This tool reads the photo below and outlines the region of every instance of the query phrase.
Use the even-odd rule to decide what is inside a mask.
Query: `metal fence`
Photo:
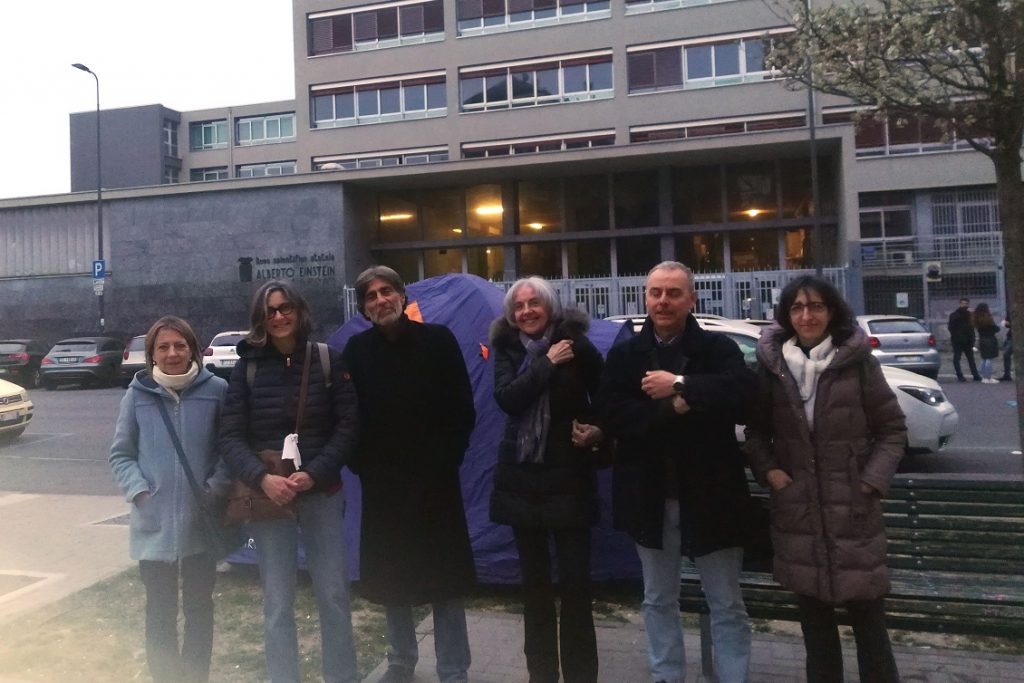
[[[720,315],[729,318],[748,318],[765,319],[771,317],[780,290],[791,280],[800,275],[813,273],[813,270],[788,270],[727,273],[695,273],[694,283],[697,294],[696,312]],[[645,315],[645,276],[628,277],[584,278],[549,280],[563,304],[573,305],[594,318],[602,318],[614,315]],[[823,273],[845,296],[846,289],[846,268],[826,268]],[[354,288],[346,286],[343,292],[346,320],[357,314]],[[513,282],[492,282],[498,288],[506,292]]]

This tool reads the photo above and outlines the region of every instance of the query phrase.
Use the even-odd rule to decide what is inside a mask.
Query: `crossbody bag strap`
[[[308,394],[308,390],[312,350],[312,343],[307,341],[305,349],[302,372],[296,421],[295,433],[298,434],[302,423],[306,401]]]
[[[172,423],[166,407],[162,398],[157,397],[156,401],[161,416],[168,431],[181,465],[194,495],[200,508],[204,514],[209,514],[207,509],[198,483],[188,463],[179,437]]]

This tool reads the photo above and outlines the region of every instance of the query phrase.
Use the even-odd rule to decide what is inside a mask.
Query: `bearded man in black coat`
[[[404,313],[406,301],[404,284],[394,269],[376,265],[359,274],[355,285],[358,308],[374,327],[349,339],[343,355],[359,400],[359,437],[352,469],[361,477],[362,493],[360,593],[385,607],[389,642],[389,667],[381,683],[411,682],[418,655],[412,605],[431,603],[433,611],[438,676],[442,683],[464,683],[471,660],[462,598],[475,583],[475,574],[458,473],[475,423],[473,394],[462,353],[452,332],[444,326],[411,321]]]

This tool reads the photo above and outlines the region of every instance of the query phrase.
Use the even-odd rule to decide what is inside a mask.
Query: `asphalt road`
[[[118,388],[88,389],[66,387],[55,391],[34,390],[30,395],[36,407],[34,421],[24,435],[13,442],[0,445],[0,490],[33,493],[100,495],[117,495],[107,463],[107,455],[123,390]],[[900,472],[1005,474],[1020,477],[1024,472],[1024,457],[1011,452],[1020,448],[1015,409],[1008,403],[1014,399],[1012,384],[985,385],[971,382],[963,383],[942,381],[943,387],[960,414],[959,432],[947,448],[937,453],[909,456],[902,463]]]

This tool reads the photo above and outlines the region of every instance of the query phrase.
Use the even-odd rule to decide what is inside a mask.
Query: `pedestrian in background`
[[[896,683],[899,678],[885,622],[883,597],[890,589],[881,501],[903,453],[906,436],[905,419],[862,330],[857,325],[849,307],[831,283],[814,275],[796,278],[782,290],[775,323],[763,332],[756,349],[761,378],[760,403],[747,429],[746,447],[752,470],[762,486],[770,487],[774,574],[779,583],[796,594],[806,651],[806,672],[809,683],[843,683],[842,653],[835,610],[842,606],[850,617],[856,642],[860,680],[864,683]]]
[[[356,396],[339,354],[330,349],[326,372],[316,345],[309,343],[312,327],[310,308],[297,289],[288,282],[273,279],[256,290],[250,309],[251,331],[237,346],[239,359],[229,380],[219,443],[233,476],[265,494],[276,506],[290,506],[292,514],[247,524],[254,540],[263,593],[266,665],[271,683],[299,683],[300,677],[294,605],[298,570],[298,542],[300,531],[319,616],[321,636],[322,678],[325,683],[354,683],[359,680],[352,632],[349,591],[345,556],[344,511],[340,471],[352,456],[357,422]],[[262,450],[282,451],[287,436],[297,431],[301,466],[287,477],[270,472],[257,453]],[[303,370],[307,362],[309,374],[302,423],[297,425]]]
[[[1013,349],[1012,338],[1012,332],[1011,317],[1008,312],[1003,323],[1006,330],[1006,335],[1003,344],[1003,374],[998,381],[1012,381],[1011,373]]]
[[[164,404],[193,475],[211,501],[224,496],[230,481],[215,446],[226,382],[202,367],[200,347],[191,326],[181,318],[167,315],[154,323],[145,336],[146,366],[132,380],[122,400],[109,459],[117,484],[131,505],[129,556],[138,561],[146,596],[145,619],[146,659],[152,678],[157,683],[205,683],[209,678],[214,622],[212,594],[215,582],[216,551],[204,531],[203,510],[188,482],[171,435],[156,403]],[[181,648],[178,639],[179,581],[184,625]]]
[[[947,327],[949,332],[952,346],[954,368],[958,381],[962,382],[966,381],[961,368],[961,355],[966,356],[973,380],[979,382],[981,378],[976,367],[973,351],[975,333],[969,306],[969,299],[963,297],[959,302],[959,307],[950,314]]]
[[[504,296],[503,316],[492,323],[489,335],[494,353],[494,398],[508,417],[499,450],[489,514],[492,522],[511,525],[519,557],[524,605],[524,650],[531,683],[558,683],[560,666],[565,683],[597,683],[598,663],[590,587],[591,526],[597,522],[596,451],[604,433],[594,424],[592,404],[598,389],[603,363],[601,355],[585,335],[590,319],[576,310],[564,310],[550,284],[537,276],[516,281]],[[550,545],[553,541],[557,560],[560,615],[556,616]]]
[[[999,326],[995,323],[988,304],[983,302],[978,305],[973,314],[973,324],[978,336],[978,348],[981,359],[980,373],[982,377],[982,382],[988,384],[995,384],[999,381],[992,377],[994,361],[1000,354],[999,343],[996,336],[999,331]]]

